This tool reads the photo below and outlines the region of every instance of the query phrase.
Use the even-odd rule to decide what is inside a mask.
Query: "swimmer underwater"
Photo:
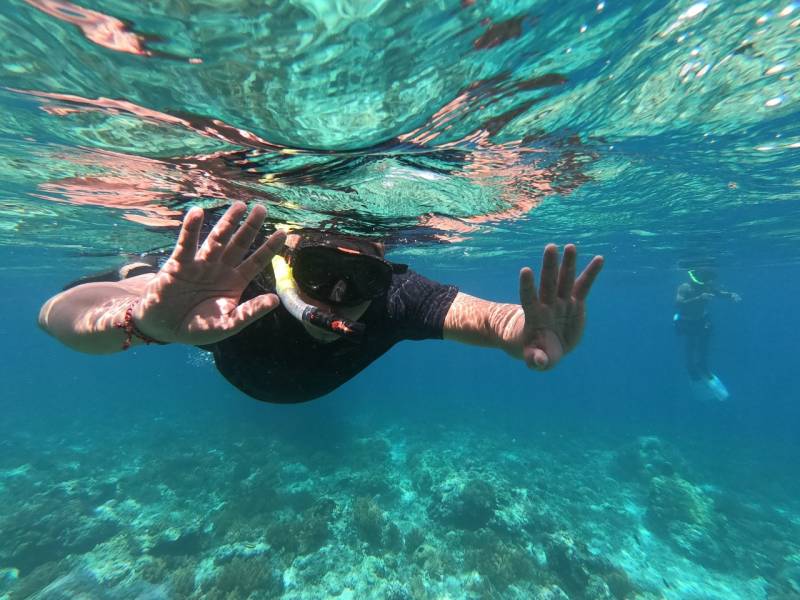
[[[561,262],[556,245],[548,244],[544,251],[538,291],[531,268],[522,268],[519,277],[520,305],[496,303],[465,294],[453,286],[436,283],[401,265],[385,261],[381,244],[362,239],[316,231],[276,232],[257,244],[267,211],[257,204],[246,217],[246,204],[237,201],[225,212],[201,244],[204,211],[195,207],[186,214],[173,252],[161,268],[141,263],[125,266],[108,281],[79,282],[46,301],[39,313],[39,325],[69,348],[89,354],[109,354],[137,345],[178,343],[198,346],[213,353],[218,370],[237,388],[260,401],[283,403],[305,402],[324,395],[347,382],[401,340],[442,339],[500,349],[539,372],[551,369],[579,343],[585,325],[585,301],[604,261],[597,255],[576,278],[576,246],[566,245]]]

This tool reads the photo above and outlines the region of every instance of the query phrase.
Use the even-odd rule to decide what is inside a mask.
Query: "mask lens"
[[[392,269],[390,264],[378,258],[357,254],[348,254],[329,247],[312,246],[299,249],[295,253],[292,261],[294,275],[299,287],[310,296],[325,302],[344,305],[354,305],[374,298],[385,292],[391,283]]]
[[[334,276],[332,269],[332,263],[323,254],[316,252],[301,252],[295,259],[293,268],[296,278],[302,280],[303,284],[308,287],[314,289],[324,287],[331,283]]]

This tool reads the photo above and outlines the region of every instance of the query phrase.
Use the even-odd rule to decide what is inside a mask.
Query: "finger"
[[[249,300],[239,305],[229,316],[226,329],[232,335],[240,331],[249,325],[273,310],[281,303],[277,295],[271,293],[269,294],[263,294]]]
[[[597,276],[600,272],[604,264],[604,260],[602,256],[595,256],[589,264],[583,271],[577,279],[573,288],[573,296],[578,300],[582,301],[586,299]]]
[[[524,350],[523,357],[528,368],[541,371],[547,370],[550,365],[550,360],[546,353],[542,349],[529,347]]]
[[[556,298],[558,267],[558,247],[554,244],[548,244],[544,251],[540,276],[540,282],[539,299],[542,304],[552,304]]]
[[[577,252],[575,245],[569,243],[564,249],[561,265],[559,270],[557,292],[559,298],[564,299],[570,299],[572,295],[572,290],[575,280]]]
[[[243,223],[234,234],[224,252],[221,260],[226,264],[233,266],[237,266],[246,254],[258,234],[267,214],[266,208],[262,205],[258,204],[252,210]]]
[[[197,255],[198,259],[209,261],[216,261],[221,257],[224,250],[242,216],[246,210],[246,205],[242,202],[234,202],[219,220],[206,238]]]
[[[282,231],[276,231],[254,252],[246,259],[241,264],[237,269],[242,276],[249,282],[267,267],[269,262],[275,254],[281,250],[285,242],[286,234]]]
[[[538,303],[537,293],[535,283],[535,278],[532,270],[528,266],[520,270],[519,279],[519,291],[520,301],[526,320],[529,320],[535,311]]]
[[[195,257],[197,250],[200,232],[203,221],[203,210],[198,207],[194,207],[187,212],[184,218],[176,245],[170,258],[178,262],[191,262]]]

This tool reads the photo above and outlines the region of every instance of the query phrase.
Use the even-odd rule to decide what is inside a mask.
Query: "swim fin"
[[[722,402],[728,400],[730,395],[727,389],[720,379],[714,373],[709,377],[692,381],[692,388],[693,394],[698,401],[711,402],[715,401]]]
[[[720,379],[713,373],[710,378],[706,380],[706,384],[717,401],[725,401],[729,399],[730,395],[726,387]]]

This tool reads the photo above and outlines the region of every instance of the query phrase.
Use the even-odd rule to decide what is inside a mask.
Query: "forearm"
[[[708,298],[702,294],[692,296],[686,296],[682,297],[680,296],[676,299],[676,303],[678,306],[682,306],[708,302]]]
[[[140,297],[141,280],[136,283],[136,279],[149,279],[148,275],[123,282],[90,283],[77,286],[59,294],[48,300],[41,309],[39,315],[39,325],[48,333],[70,348],[82,352],[92,354],[108,354],[122,350],[128,335],[119,325],[125,321],[126,312]],[[131,346],[141,342],[135,336],[131,341]]]
[[[513,346],[512,341],[524,317],[522,309],[519,305],[513,304],[494,303],[459,292],[446,315],[444,329],[444,338],[469,344],[497,348],[510,352]]]

